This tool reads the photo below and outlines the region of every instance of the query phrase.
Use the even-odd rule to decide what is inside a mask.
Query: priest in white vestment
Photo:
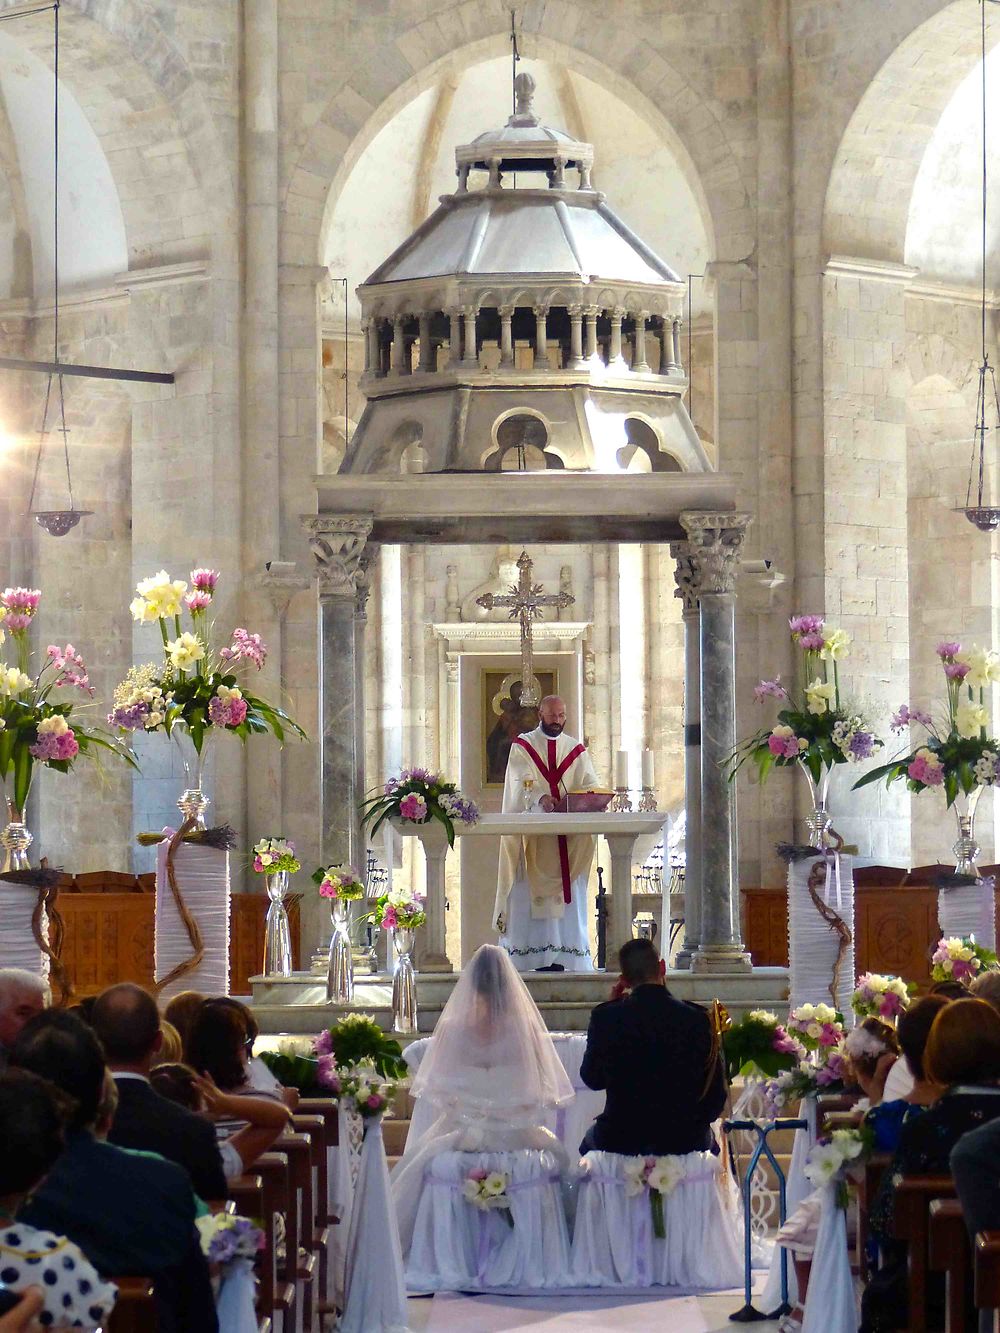
[[[495,919],[501,942],[519,971],[541,970],[592,971],[594,966],[589,943],[587,889],[596,840],[592,835],[504,836],[501,840]],[[597,789],[600,784],[584,744],[565,734],[566,708],[561,698],[548,695],[539,706],[540,726],[514,739],[507,764],[502,812],[550,811],[567,792]]]

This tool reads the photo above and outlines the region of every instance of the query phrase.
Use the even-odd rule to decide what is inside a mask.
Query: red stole
[[[560,800],[559,784],[570,766],[587,747],[581,742],[571,749],[561,763],[557,763],[556,738],[547,737],[548,747],[547,763],[545,763],[531,744],[524,737],[520,736],[515,738],[512,744],[520,747],[531,758],[542,777],[548,783],[550,796],[555,800]],[[569,904],[572,900],[567,837],[563,835],[557,835],[557,839],[562,880],[564,903]]]

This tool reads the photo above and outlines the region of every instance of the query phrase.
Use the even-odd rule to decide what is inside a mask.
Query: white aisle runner
[[[410,1327],[417,1333],[603,1333],[719,1333],[732,1328],[727,1316],[743,1302],[741,1291],[706,1297],[687,1295],[657,1296],[546,1296],[510,1297],[488,1294],[472,1296],[455,1293],[439,1293],[433,1297],[426,1323],[421,1301],[410,1300]],[[760,1325],[762,1333],[775,1327],[771,1323]]]

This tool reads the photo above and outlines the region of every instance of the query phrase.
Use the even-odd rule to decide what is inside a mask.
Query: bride
[[[441,1207],[438,1187],[445,1186],[456,1199],[448,1209],[456,1230],[468,1229],[468,1204],[462,1201],[461,1186],[468,1168],[478,1165],[510,1173],[510,1214],[527,1224],[509,1228],[511,1238],[520,1230],[522,1242],[538,1225],[566,1236],[565,1219],[546,1216],[559,1190],[546,1187],[559,1179],[569,1162],[564,1147],[543,1124],[549,1112],[572,1101],[574,1091],[535,1003],[505,950],[484,944],[461,974],[440,1018],[410,1090],[418,1105],[404,1155],[393,1171],[391,1185],[409,1277],[419,1270],[421,1287],[436,1277],[438,1287],[448,1282],[440,1267],[450,1267],[441,1249],[441,1227],[435,1240],[432,1214]],[[562,1245],[549,1253],[536,1275],[540,1286],[562,1279]],[[536,1267],[535,1261],[522,1255],[513,1268]],[[531,1274],[510,1270],[510,1281],[524,1280]],[[477,1154],[480,1161],[459,1157],[455,1154]],[[536,1235],[537,1249],[543,1249],[543,1238]],[[502,1163],[494,1154],[511,1154]],[[414,1135],[419,1122],[428,1127]],[[495,1270],[488,1284],[497,1286]]]

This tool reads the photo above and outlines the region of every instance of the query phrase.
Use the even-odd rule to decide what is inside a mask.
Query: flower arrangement
[[[997,954],[974,942],[974,938],[964,939],[956,937],[940,938],[932,956],[932,980],[937,981],[954,980],[966,985],[983,970],[989,970],[997,966]]]
[[[387,818],[395,817],[406,822],[422,824],[434,818],[444,825],[450,846],[454,846],[456,821],[470,826],[479,820],[479,811],[474,802],[462,796],[455,784],[423,768],[404,768],[399,776],[388,779],[380,793],[365,802],[362,808],[363,823],[371,825],[372,838]]]
[[[780,1024],[776,1015],[766,1010],[752,1010],[723,1033],[723,1047],[729,1079],[736,1076],[773,1078],[781,1072],[791,1069],[805,1057],[806,1052],[801,1043]]]
[[[415,929],[425,924],[426,916],[422,898],[405,890],[392,890],[376,899],[373,917],[376,924],[386,929]]]
[[[301,862],[296,858],[294,843],[282,838],[261,838],[253,847],[254,856],[252,866],[254,872],[271,875],[281,872],[292,874],[299,872]]]
[[[627,1158],[623,1166],[626,1197],[637,1197],[645,1191],[649,1194],[654,1234],[659,1239],[665,1239],[663,1200],[685,1179],[685,1169],[678,1156]]]
[[[848,1182],[852,1173],[872,1152],[874,1133],[867,1125],[857,1129],[837,1129],[827,1138],[821,1139],[809,1154],[804,1172],[810,1183],[819,1188],[832,1184],[837,1185],[837,1202],[839,1207],[846,1207],[848,1199]]]
[[[239,686],[236,672],[248,663],[262,670],[268,653],[259,635],[238,627],[227,645],[216,654],[212,650],[209,617],[220,572],[200,567],[190,572],[190,583],[171,579],[165,570],[139,582],[130,609],[134,619],[141,624],[158,623],[162,640],[164,662],[158,667],[152,663],[132,668],[115,690],[109,723],[123,733],[186,730],[199,756],[208,738],[219,731],[232,731],[245,741],[253,733],[272,733],[282,743],[287,730],[304,739],[305,733],[284,711]],[[182,615],[188,614],[191,629],[182,629]]]
[[[908,1007],[910,996],[907,984],[897,977],[881,974],[867,973],[858,977],[851,1001],[852,1010],[859,1018],[876,1017],[892,1023]]]
[[[347,902],[360,900],[365,897],[365,885],[353,869],[339,865],[332,865],[327,867],[320,867],[315,870],[311,878],[318,886],[319,895],[329,899]]]
[[[257,1056],[284,1087],[296,1088],[302,1096],[322,1096],[328,1089],[319,1081],[317,1057],[304,1054],[290,1040],[279,1043],[277,1050],[260,1050]]]
[[[791,1011],[787,1026],[790,1033],[810,1052],[837,1047],[844,1037],[843,1015],[831,1006],[824,1003],[814,1004],[804,1004]]]
[[[514,1221],[510,1208],[510,1201],[507,1191],[510,1184],[510,1175],[504,1171],[490,1172],[484,1168],[474,1168],[468,1172],[463,1185],[463,1194],[466,1201],[481,1211],[502,1211],[509,1226],[514,1227]]]
[[[965,651],[957,640],[938,643],[936,650],[946,682],[946,714],[937,722],[926,712],[903,703],[892,717],[890,729],[900,734],[917,725],[926,733],[925,741],[870,772],[855,784],[856,789],[883,779],[887,785],[902,779],[911,792],[919,793],[930,788],[942,788],[949,808],[961,793],[969,794],[979,787],[1000,785],[1000,741],[988,733],[991,727],[986,697],[991,686],[1000,680],[1000,655],[976,645]]]
[[[265,1233],[246,1217],[221,1212],[208,1215],[195,1219],[202,1252],[210,1263],[224,1266],[236,1259],[253,1259],[266,1247]]]
[[[138,767],[130,751],[114,738],[84,725],[74,716],[75,704],[60,694],[64,691],[74,691],[91,698],[94,693],[83,659],[72,644],[48,646],[42,664],[35,670],[31,664],[29,633],[42,597],[40,590],[8,586],[0,596],[0,647],[9,633],[16,656],[15,666],[0,660],[0,786],[12,780],[10,800],[19,817],[24,810],[37,764],[62,772],[69,772],[79,755],[94,757],[94,750],[105,749],[134,768]]]
[[[805,1098],[842,1090],[846,1081],[845,1053],[843,1046],[826,1048],[827,1057],[824,1063],[818,1065],[808,1061],[803,1061],[793,1068],[783,1072],[767,1083],[764,1090],[765,1112],[769,1118],[778,1118],[796,1104]]]
[[[859,762],[870,758],[883,743],[857,708],[848,707],[842,700],[838,664],[848,656],[851,639],[845,630],[827,627],[821,615],[797,615],[788,620],[792,640],[798,651],[798,686],[790,690],[779,679],[761,680],[753,691],[757,703],[772,698],[780,702],[775,725],[763,727],[738,746],[732,757],[731,777],[750,759],[756,767],[761,781],[765,781],[772,768],[801,763],[816,783],[825,771],[839,764]]]
[[[320,1073],[349,1070],[363,1064],[371,1064],[380,1075],[391,1080],[403,1080],[407,1075],[407,1066],[402,1057],[402,1049],[399,1043],[386,1035],[375,1020],[361,1013],[350,1013],[317,1037],[313,1044],[314,1053],[320,1058]]]
[[[383,1114],[397,1091],[397,1084],[382,1077],[372,1061],[363,1061],[352,1069],[339,1072],[324,1067],[324,1057],[320,1057],[320,1079],[329,1089],[342,1099],[349,1100],[363,1120]]]

